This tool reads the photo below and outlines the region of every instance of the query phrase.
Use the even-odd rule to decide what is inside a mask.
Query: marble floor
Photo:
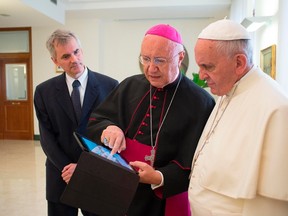
[[[45,193],[45,156],[40,145],[40,141],[28,140],[0,140],[0,216],[43,216],[47,215]],[[83,215],[80,212],[79,210],[79,215]]]
[[[45,157],[40,145],[39,141],[28,140],[0,140],[0,215],[7,216],[15,216],[46,215],[45,185]]]

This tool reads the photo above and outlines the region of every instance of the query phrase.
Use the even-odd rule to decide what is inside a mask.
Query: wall
[[[206,20],[202,19],[188,20],[183,19],[175,20],[131,21],[98,20],[72,19],[67,19],[65,25],[52,26],[43,28],[32,28],[33,58],[33,89],[38,84],[52,77],[56,76],[55,67],[45,47],[45,43],[48,36],[57,28],[65,28],[73,31],[80,37],[84,52],[85,63],[91,69],[102,73],[121,81],[126,77],[140,73],[138,58],[140,50],[141,41],[146,30],[154,24],[163,23],[167,23],[177,28],[182,33],[184,44],[189,54],[189,66],[187,76],[191,78],[192,72],[197,72],[198,68],[195,63],[193,49],[197,36],[204,27],[216,20],[210,19]],[[267,24],[257,31],[252,34],[254,46],[254,61],[256,65],[260,65],[260,50],[275,43],[277,52],[282,54],[285,47],[278,46],[279,30],[279,25],[278,6],[278,2],[287,0],[232,0],[232,4],[229,18],[234,20],[240,22],[246,17],[252,17],[254,7],[256,16],[272,16],[272,18]],[[277,67],[277,60],[279,66],[284,59],[277,56],[276,67],[276,80],[285,88],[288,94],[288,74],[283,62],[281,67]],[[34,114],[34,130],[36,135],[39,135],[38,122]],[[286,35],[280,38],[287,40],[284,44],[288,44]]]
[[[288,36],[287,38],[288,32],[288,26],[286,20],[288,20],[288,13],[287,15],[288,7],[288,1],[286,0],[279,0],[279,4],[278,19],[279,20],[278,27],[279,32],[278,37],[278,45],[276,49],[276,69],[277,73],[276,75],[276,79],[284,88],[287,93],[288,93],[288,71],[287,66],[288,46]]]
[[[278,0],[274,0],[272,4],[264,0],[232,0],[232,4],[230,14],[230,18],[240,23],[245,17],[262,16],[272,16],[266,24],[256,31],[251,33],[252,38],[254,46],[254,61],[256,65],[260,65],[260,50],[265,48],[273,44],[277,44],[278,27],[277,29],[278,21],[277,16],[276,16],[278,8]],[[266,6],[269,5],[269,7]]]
[[[140,51],[141,42],[146,30],[152,26],[159,23],[166,23],[175,27],[182,34],[184,46],[186,47],[189,57],[189,67],[186,75],[192,79],[192,72],[197,72],[198,68],[195,63],[193,49],[198,35],[203,28],[215,20],[211,19],[203,19],[187,20],[183,19],[175,20],[132,21],[95,20],[75,19],[68,19],[65,25],[32,28],[32,43],[33,47],[32,51],[33,59],[33,90],[35,90],[36,85],[59,74],[55,74],[55,67],[45,46],[46,41],[48,37],[55,29],[60,28],[68,29],[76,33],[79,37],[81,41],[84,53],[84,60],[86,65],[91,69],[102,73],[121,81],[125,78],[132,75],[141,73],[139,66],[138,58]],[[34,130],[35,135],[39,135],[38,121],[34,113]]]

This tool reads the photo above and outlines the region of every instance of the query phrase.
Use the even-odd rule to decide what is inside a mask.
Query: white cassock
[[[201,136],[193,161],[189,189],[189,200],[193,216],[288,216],[288,98],[274,80],[270,79],[267,75],[258,68],[254,67],[239,81],[234,94],[230,92],[230,96],[224,96],[224,102],[219,98]],[[219,121],[204,147],[203,145],[211,127],[212,122],[216,123]],[[218,114],[214,121],[217,110]]]

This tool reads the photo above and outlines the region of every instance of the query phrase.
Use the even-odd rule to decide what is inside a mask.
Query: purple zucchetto
[[[159,24],[150,28],[145,34],[145,35],[149,34],[150,35],[155,35],[160,36],[175,42],[180,44],[184,44],[182,42],[182,38],[181,36],[176,29],[171,26],[167,24]]]

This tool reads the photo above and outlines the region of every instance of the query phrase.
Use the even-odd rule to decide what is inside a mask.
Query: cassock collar
[[[248,73],[245,74],[239,81],[235,83],[232,89],[226,96],[228,96],[229,97],[233,91],[233,89],[238,85],[237,90],[234,95],[235,96],[242,93],[243,92],[249,90],[251,85],[252,85],[260,79],[260,77],[265,76],[265,72],[264,74],[259,67],[255,66],[253,66]]]
[[[183,74],[179,73],[178,77],[171,83],[168,84],[162,88],[157,88],[158,89],[166,90],[175,88],[176,87],[179,80],[180,78],[181,80],[182,75]],[[155,88],[157,87],[151,86],[155,89]]]

